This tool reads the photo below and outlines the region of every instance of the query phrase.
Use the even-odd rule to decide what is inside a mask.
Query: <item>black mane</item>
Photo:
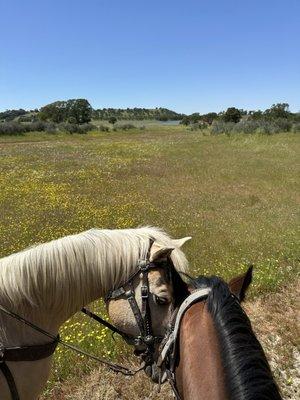
[[[200,277],[197,279],[193,279],[191,283],[195,288],[208,287],[212,289],[208,296],[206,303],[208,310],[212,317],[217,333],[221,350],[222,361],[224,368],[226,386],[230,400],[278,400],[282,399],[277,385],[274,380],[267,360],[263,350],[252,329],[251,324],[249,319],[241,307],[237,298],[231,293],[227,284],[219,278],[215,277]]]

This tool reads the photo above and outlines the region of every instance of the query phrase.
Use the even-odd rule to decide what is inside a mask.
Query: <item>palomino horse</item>
[[[274,380],[268,363],[263,350],[252,329],[249,319],[239,304],[244,299],[246,291],[252,279],[252,267],[245,274],[233,279],[227,284],[219,278],[215,277],[207,278],[201,277],[192,281],[194,290],[208,288],[209,292],[202,300],[195,303],[187,310],[182,319],[179,340],[179,350],[175,372],[177,389],[182,400],[277,400],[282,398]]]
[[[187,261],[180,247],[188,238],[174,240],[158,228],[145,227],[136,229],[122,230],[91,230],[36,246],[4,258],[0,260],[0,306],[15,313],[53,335],[57,335],[59,329],[62,324],[85,305],[97,299],[105,296],[108,292],[117,288],[133,276],[131,282],[131,288],[137,307],[141,308],[144,303],[141,294],[142,274],[136,274],[140,259],[144,260],[148,258],[151,263],[151,268],[147,273],[147,282],[150,295],[146,305],[151,316],[152,331],[154,336],[163,336],[165,332],[173,307],[174,299],[171,281],[161,262],[171,261],[173,268],[179,271],[187,271]],[[8,361],[2,365],[6,364],[12,373],[20,400],[34,400],[40,394],[48,378],[52,357],[48,354],[46,358],[33,361]],[[19,321],[0,311],[0,340],[1,348],[11,348],[15,346],[49,345],[49,339]],[[139,334],[137,322],[128,301],[121,298],[110,302],[108,309],[111,318],[124,332],[134,336]],[[11,400],[12,396],[7,382],[0,369],[0,400]],[[119,305],[114,308],[114,302]]]

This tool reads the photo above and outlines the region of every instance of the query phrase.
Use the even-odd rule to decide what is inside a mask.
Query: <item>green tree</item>
[[[66,120],[66,102],[64,101],[56,101],[56,102],[49,104],[45,106],[40,109],[39,118],[44,121],[49,120],[53,122],[58,123],[62,122]]]
[[[229,107],[231,108],[228,108],[222,117],[222,119],[226,122],[232,122],[236,123],[240,121],[242,115],[240,110],[234,107]]]
[[[258,111],[252,110],[254,111],[249,111],[249,118],[252,120],[259,120],[263,118],[263,112],[260,110],[256,110]]]
[[[264,114],[267,118],[274,119],[284,118],[288,118],[292,116],[292,113],[289,112],[289,104],[287,103],[276,103],[278,104],[273,104],[271,108],[266,110],[265,110]]]
[[[39,118],[45,121],[51,121],[57,123],[63,122],[67,122],[79,124],[86,123],[90,122],[92,113],[92,108],[89,103],[86,99],[71,99],[67,101],[57,101],[53,103],[49,104],[45,106],[40,109]]]
[[[71,99],[66,102],[66,112],[68,120],[72,119],[76,121],[77,124],[81,124],[90,122],[91,121],[92,109],[91,105],[89,103],[86,99]]]
[[[188,116],[184,116],[181,121],[180,124],[188,126],[190,123],[191,122]]]
[[[204,123],[205,122],[210,125],[212,124],[212,122],[218,118],[218,114],[214,112],[212,112],[205,114],[201,115],[201,119]]]

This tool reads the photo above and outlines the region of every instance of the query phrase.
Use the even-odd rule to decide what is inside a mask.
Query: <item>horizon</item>
[[[300,3],[294,0],[285,2],[266,0],[262,2],[255,0],[249,4],[238,4],[233,0],[223,1],[215,0],[206,5],[194,0],[183,2],[166,0],[162,3],[157,0],[146,4],[133,0],[124,3],[120,0],[98,2],[93,0],[84,5],[78,0],[72,2],[55,0],[48,2],[13,0],[0,5],[2,19],[0,27],[0,36],[2,40],[0,71],[0,110],[15,109],[35,109],[58,100],[66,100],[72,98],[87,98],[94,109],[111,108],[166,108],[183,114],[220,112],[232,107],[248,110],[266,109],[275,103],[289,103],[291,112],[300,112]]]

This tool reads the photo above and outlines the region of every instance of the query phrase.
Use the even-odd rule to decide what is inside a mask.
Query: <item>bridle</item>
[[[104,364],[114,371],[122,373],[125,375],[133,375],[145,368],[153,362],[155,348],[155,344],[160,344],[165,337],[153,335],[151,312],[150,307],[150,292],[148,275],[150,270],[160,267],[167,267],[170,272],[175,267],[169,256],[167,263],[155,262],[150,261],[150,251],[153,244],[154,240],[150,238],[150,243],[146,257],[138,262],[137,268],[134,272],[122,285],[115,289],[109,291],[105,298],[106,302],[117,299],[124,296],[128,300],[139,330],[139,335],[136,336],[130,335],[120,330],[101,317],[95,314],[86,308],[82,308],[82,312],[119,335],[130,345],[138,346],[143,345],[145,349],[143,356],[144,363],[143,367],[133,371],[123,366],[91,355],[61,340],[59,335],[55,336],[46,331],[13,312],[0,305],[0,311],[17,320],[29,326],[33,329],[52,339],[50,343],[39,345],[19,346],[8,348],[0,344],[0,369],[6,379],[13,400],[20,400],[14,378],[6,362],[9,361],[36,361],[51,356],[59,343],[79,353],[87,356]],[[133,281],[140,273],[142,282],[141,289],[141,311],[138,306],[133,285]]]
[[[126,282],[116,289],[109,292],[105,298],[106,302],[117,299],[121,297],[125,297],[129,303],[139,329],[139,336],[133,337],[123,336],[127,343],[137,346],[141,345],[145,345],[150,348],[156,343],[161,341],[164,337],[160,336],[156,336],[153,334],[151,313],[149,301],[151,293],[150,292],[148,275],[150,270],[160,267],[158,263],[150,262],[148,258],[144,260],[139,260],[137,270],[129,278]],[[142,283],[141,286],[141,310],[138,306],[133,285],[134,278],[140,274]]]

